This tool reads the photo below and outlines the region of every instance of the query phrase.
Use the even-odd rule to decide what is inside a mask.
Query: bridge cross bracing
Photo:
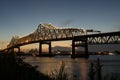
[[[59,28],[51,24],[39,24],[38,28],[32,33],[26,36],[19,38],[21,37],[17,36],[12,37],[11,41],[8,45],[7,48],[9,48],[22,45],[24,44],[28,44],[33,42],[34,44],[34,42],[47,41],[45,40],[49,41],[56,40],[60,39],[71,38],[75,36],[85,35],[85,31],[83,29],[73,28]]]
[[[74,37],[76,47],[77,46],[84,46],[82,47],[86,46],[84,44],[85,39],[87,39],[87,44],[90,45],[104,44],[120,44],[120,31],[116,31],[118,32],[111,32],[105,33],[95,34],[83,35]]]

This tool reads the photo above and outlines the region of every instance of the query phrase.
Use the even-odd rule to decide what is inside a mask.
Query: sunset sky
[[[40,23],[51,23],[56,26],[61,27],[72,27],[88,29],[92,29],[99,30],[103,32],[120,31],[120,0],[0,0],[0,49],[4,48],[10,41],[12,36],[17,35],[21,36],[21,37],[29,34],[33,32],[35,32],[34,31]],[[68,43],[64,44],[67,45]]]

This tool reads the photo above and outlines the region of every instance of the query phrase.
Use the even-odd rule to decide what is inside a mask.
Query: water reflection
[[[52,58],[47,58],[33,57],[29,57],[28,59],[28,56],[26,60],[25,58],[25,61],[33,65],[33,66],[37,66],[35,65],[40,66],[36,69],[45,74],[51,74],[51,72],[55,70],[59,70],[61,65],[62,65],[62,62],[66,63],[65,64],[65,71],[67,72],[68,76],[69,79],[76,80],[87,80],[88,65],[88,60],[86,59],[81,58],[77,59],[72,59],[68,57],[64,57],[60,58],[62,57]]]
[[[59,70],[62,63],[63,61],[65,64],[65,70],[68,74],[69,76],[67,77],[71,80],[88,80],[89,64],[91,62],[95,62],[97,60],[98,56],[93,56],[88,59],[80,58],[72,59],[68,56],[61,56],[57,57],[51,57],[53,58],[45,57],[28,57],[24,59],[24,61],[29,63],[33,65],[34,66],[38,65],[36,66],[38,66],[37,70],[45,74],[51,74],[51,72],[55,70]],[[119,64],[120,58],[119,58],[120,56],[99,56],[100,60],[101,58],[101,63],[104,65],[102,73],[103,71],[103,73],[108,72],[120,72],[120,62]]]
[[[86,59],[82,59],[83,62],[82,62],[80,66],[81,72],[81,80],[88,80],[88,60]]]

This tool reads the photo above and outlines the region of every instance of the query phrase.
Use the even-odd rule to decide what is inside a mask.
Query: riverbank
[[[7,54],[9,53],[0,53],[0,80],[52,80],[49,76],[39,72],[39,71],[36,70],[37,66],[34,67],[27,63],[23,62],[24,61],[20,58],[16,57],[17,56],[12,53]]]
[[[119,66],[120,68],[120,62],[119,64],[120,59],[120,55],[90,55],[88,59],[84,58],[78,58],[72,59],[70,55],[63,56],[57,55],[59,56],[51,57],[38,57],[32,56],[26,57],[25,56],[24,61],[34,66],[38,66],[37,70],[38,70],[43,73],[46,74],[51,74],[51,72],[55,70],[56,71],[58,71],[60,66],[61,66],[61,62],[64,62],[65,64],[65,69],[64,69],[65,71],[68,75],[68,80],[90,80],[89,77],[88,73],[89,73],[91,65],[91,63],[95,64],[93,68],[95,72],[97,68],[96,66],[96,62],[99,57],[100,61],[100,64],[103,65],[101,71],[102,77],[103,79],[100,80],[111,80],[113,79],[108,79],[112,77],[112,75],[113,73],[113,77],[116,78],[116,80],[119,80],[120,69]],[[108,75],[107,79],[105,79],[104,77],[106,76]],[[98,79],[93,79],[96,80]],[[96,78],[96,75],[95,76]]]
[[[106,61],[105,58],[106,60],[108,56],[104,56],[104,57],[100,56],[98,57],[104,61],[105,63],[104,65],[103,62],[100,62],[100,60],[95,59],[94,59],[95,61],[97,60],[97,63],[95,62],[92,60],[92,65],[91,62],[89,63],[88,59],[81,58],[71,59],[70,57],[68,58],[65,56],[62,57],[60,56],[56,58],[50,57],[46,58],[40,57],[32,57],[32,56],[27,59],[27,58],[25,59],[31,61],[30,63],[25,61],[25,62],[20,58],[16,55],[12,53],[0,53],[0,80],[69,80],[68,77],[68,76],[72,76],[74,77],[69,79],[72,80],[93,80],[94,77],[94,80],[120,80],[119,73],[120,75],[119,71],[118,73],[113,73],[105,74],[105,76],[101,73],[105,71],[103,69],[106,67],[108,68],[108,66],[106,66]],[[49,74],[40,73],[43,72],[38,70],[38,69],[45,70],[43,69],[47,70],[47,69],[49,70],[55,67],[54,65],[56,65],[60,60],[60,62],[57,66],[58,70],[57,69],[51,70]],[[109,57],[111,60],[110,59],[110,64],[112,60],[114,62],[114,59],[112,59],[110,57],[119,57],[117,56],[109,56]],[[36,66],[29,63],[38,64],[40,64],[40,66]],[[72,73],[70,73],[70,71],[74,72],[79,75],[76,75]],[[100,79],[96,79],[96,76],[102,78]],[[69,71],[68,73],[66,69],[69,69]],[[109,66],[113,66],[111,65],[109,64]],[[90,73],[88,76],[88,72]],[[34,61],[37,60],[38,62]],[[61,61],[62,59],[62,63],[61,62]],[[90,66],[88,65],[91,64]],[[120,66],[115,66],[118,67]],[[78,72],[80,71],[81,73]],[[102,58],[104,58],[103,60]],[[63,63],[65,64],[61,64]],[[81,74],[81,78],[80,76]],[[108,62],[108,60],[107,61]]]

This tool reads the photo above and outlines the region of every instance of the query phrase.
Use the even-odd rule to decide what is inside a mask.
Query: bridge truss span
[[[85,41],[87,41],[87,44],[90,45],[103,44],[120,44],[120,31],[116,32],[105,33],[95,34],[91,34],[87,35],[77,36],[74,38],[75,42],[75,46],[79,46],[84,47],[85,45]]]
[[[52,26],[54,25],[48,24],[40,24],[37,29],[34,33],[34,35],[38,35],[34,37],[36,38],[33,39],[40,40],[45,40],[56,39],[67,38],[77,36],[79,35],[83,35],[85,32],[84,33],[83,29],[71,28],[63,28],[63,29]]]
[[[110,33],[103,33],[98,35],[94,34],[96,35],[88,35],[88,44],[120,44],[120,32],[112,32]]]
[[[32,33],[28,35],[21,38],[17,37],[13,37],[11,40],[11,41],[7,47],[10,48],[10,47],[19,46],[21,45],[33,43],[43,41],[49,41],[62,39],[73,38],[75,36],[85,35],[85,33],[83,29],[73,28],[59,28],[51,24],[39,24],[38,28]]]
[[[94,37],[88,38],[88,44],[116,44],[120,43],[120,36],[116,35],[117,36],[106,36],[98,37]]]

